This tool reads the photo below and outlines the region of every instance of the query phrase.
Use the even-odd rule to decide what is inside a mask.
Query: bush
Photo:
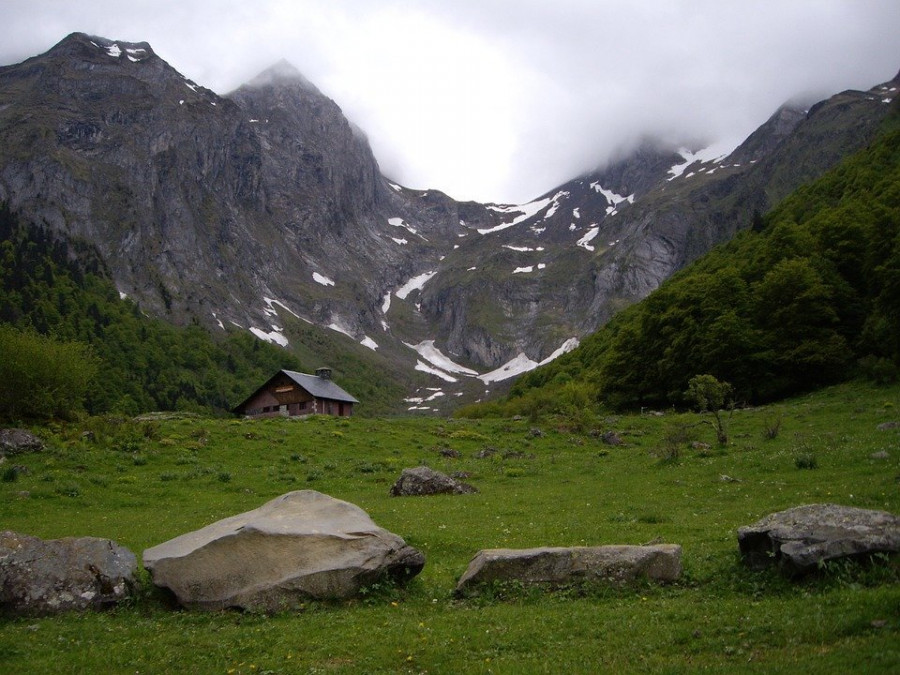
[[[88,389],[98,369],[98,361],[86,345],[76,342],[64,342],[29,331],[22,331],[6,325],[0,327],[0,419],[8,420],[61,418],[68,419],[83,408]]]

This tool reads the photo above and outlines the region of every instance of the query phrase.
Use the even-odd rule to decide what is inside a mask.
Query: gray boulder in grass
[[[801,575],[817,568],[821,563],[837,559],[877,553],[897,553],[900,549],[900,517],[886,512],[832,504],[813,504],[800,506],[771,514],[751,525],[739,528],[737,534],[740,553],[745,564],[757,570],[777,563],[789,576]]]
[[[398,479],[390,489],[391,496],[424,496],[448,494],[470,494],[479,492],[474,486],[456,480],[447,475],[425,466],[404,469]]]
[[[666,582],[676,581],[682,573],[681,554],[682,550],[680,545],[661,544],[652,546],[612,545],[589,547],[543,547],[527,549],[488,549],[479,551],[471,561],[456,587],[456,594],[466,594],[484,584],[515,581],[527,585],[540,585],[552,588],[585,583],[605,583],[620,585],[639,580]]]
[[[93,537],[71,537],[49,540],[11,531],[2,531],[0,535],[0,614],[15,616],[40,616],[72,611],[99,610],[111,607],[131,597],[135,588],[136,557],[131,551],[111,540]]]
[[[190,608],[209,610],[236,608],[255,611],[277,611],[296,607],[310,599],[338,599],[354,597],[364,587],[386,577],[402,583],[419,574],[425,563],[424,555],[397,535],[377,526],[360,507],[312,490],[303,490],[284,494],[254,510],[221,520],[199,530],[182,535],[144,551],[143,560],[155,585],[172,591],[181,605]]]
[[[27,430],[12,428],[0,429],[0,456],[9,455],[14,455],[33,452],[41,452],[45,446],[44,441]]]

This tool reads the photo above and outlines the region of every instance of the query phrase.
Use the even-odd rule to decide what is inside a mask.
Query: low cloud
[[[629,3],[607,0],[461,0],[457,2],[382,0],[378,2],[292,0],[229,1],[155,1],[60,3],[49,0],[5,0],[0,62],[13,63],[44,51],[74,30],[117,39],[150,42],[158,54],[191,79],[225,94],[280,59],[286,59],[336,102],[368,136],[385,173],[410,187],[440,189],[457,198],[522,203],[547,191],[649,135],[674,142],[741,140],[787,100],[799,96],[820,98],[846,88],[866,88],[893,76],[900,69],[899,4],[896,0],[758,0],[749,3],[714,0],[664,0]]]

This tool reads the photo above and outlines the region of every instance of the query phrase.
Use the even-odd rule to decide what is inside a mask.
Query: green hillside
[[[567,412],[601,402],[617,407],[680,405],[690,377],[705,373],[732,384],[737,401],[757,402],[769,401],[863,374],[881,382],[896,380],[900,367],[900,134],[896,110],[879,139],[818,181],[796,191],[765,217],[755,219],[754,226],[670,278],[645,300],[620,313],[605,328],[583,341],[581,348],[519,379],[505,401],[467,410],[465,414]]]
[[[200,326],[178,328],[144,315],[136,304],[120,298],[96,252],[86,246],[52,237],[42,228],[21,222],[4,207],[0,212],[0,321],[3,325],[2,358],[7,365],[21,349],[21,344],[35,334],[49,336],[56,344],[89,346],[88,353],[96,363],[96,374],[85,393],[84,406],[89,413],[117,412],[131,414],[151,410],[226,410],[239,401],[251,387],[282,367],[300,367],[300,362],[282,350],[261,342],[247,333],[235,331],[216,341]],[[28,416],[28,412],[3,405],[0,416],[8,418],[15,412]],[[63,362],[50,365],[63,372],[74,364]],[[16,384],[6,380],[0,387],[10,388]],[[69,402],[77,409],[77,401]]]

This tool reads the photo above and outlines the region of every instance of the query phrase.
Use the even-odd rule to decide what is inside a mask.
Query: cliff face
[[[222,97],[182,77],[146,45],[73,34],[44,54],[0,70],[0,199],[27,217],[93,243],[105,258],[119,289],[149,312],[181,324],[195,319],[217,331],[233,324],[271,340],[286,343],[285,320],[302,320],[346,334],[356,342],[391,355],[383,367],[410,371],[421,356],[408,347],[432,341],[452,358],[479,371],[495,368],[521,355],[536,362],[551,356],[565,343],[600,327],[616,310],[645,296],[677,269],[729,237],[801,183],[815,177],[869,140],[889,107],[890,88],[840,94],[807,110],[784,107],[727,158],[647,144],[617,161],[570,182],[525,205],[460,203],[437,191],[411,191],[383,177],[363,133],[348,122],[339,107],[287,63],[279,63],[230,95]]]

